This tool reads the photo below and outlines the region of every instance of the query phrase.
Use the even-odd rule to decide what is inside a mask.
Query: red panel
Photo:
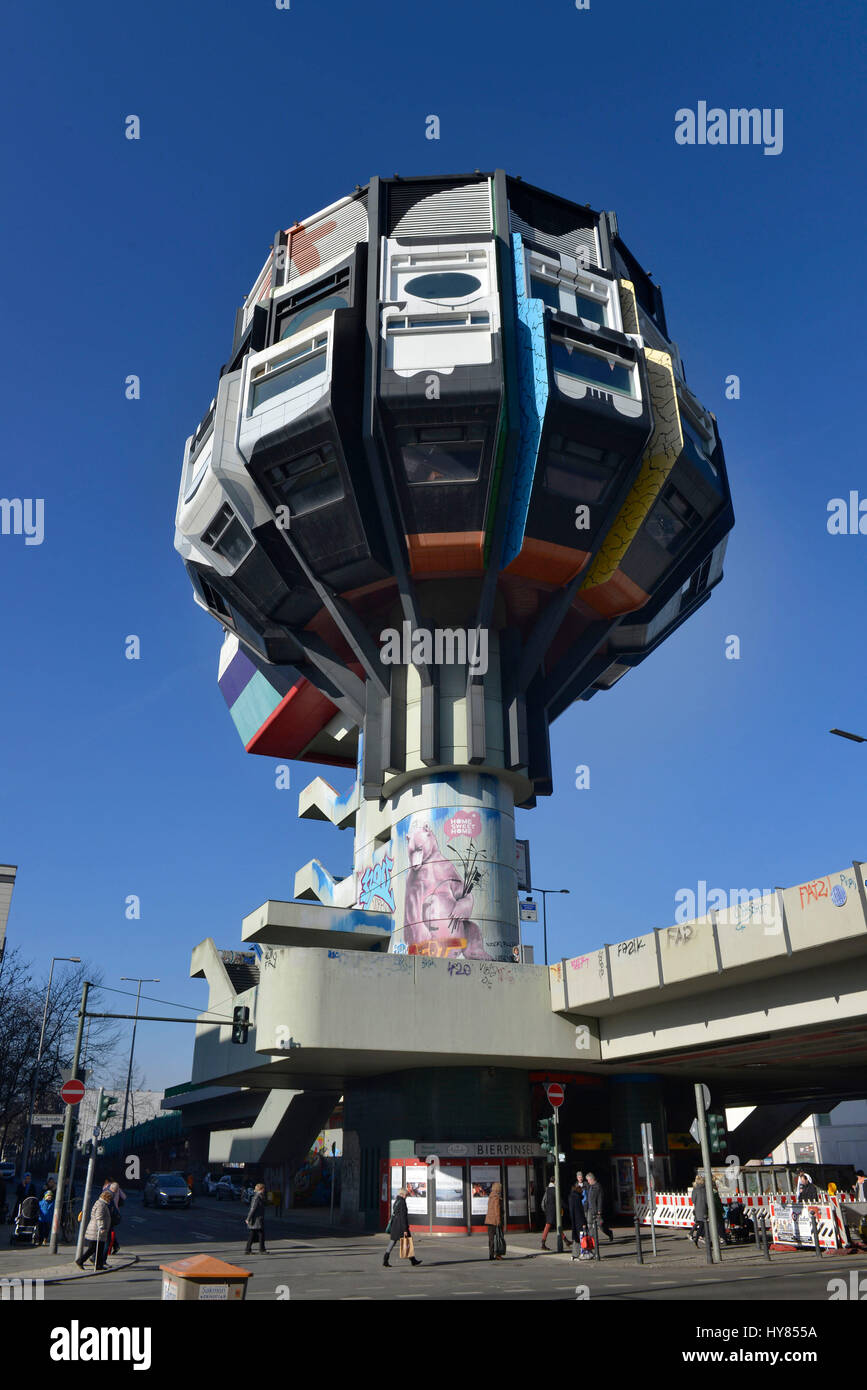
[[[303,751],[315,736],[320,733],[337,712],[337,707],[306,679],[301,679],[287,694],[245,747],[247,752],[290,759],[303,759]],[[325,764],[353,767],[355,759],[339,760],[317,755],[315,761]]]

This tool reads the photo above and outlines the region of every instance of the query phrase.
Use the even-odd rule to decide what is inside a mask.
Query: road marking
[[[209,1233],[204,1233],[193,1231],[190,1232],[196,1238],[208,1240],[212,1239],[211,1234]]]
[[[452,1292],[452,1296],[485,1296],[484,1291],[474,1290],[468,1290],[464,1291],[456,1290]]]
[[[410,1294],[396,1295],[397,1299],[426,1298],[429,1296],[427,1293],[417,1293],[415,1294]]]

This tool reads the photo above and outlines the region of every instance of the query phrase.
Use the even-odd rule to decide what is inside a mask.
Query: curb
[[[41,1281],[47,1284],[92,1278],[97,1275],[105,1275],[130,1267],[138,1262],[138,1256],[111,1257],[113,1262],[102,1269],[79,1270],[74,1263],[64,1272],[59,1272],[57,1266],[52,1266],[18,1272],[4,1273],[0,1278],[4,1280]]]

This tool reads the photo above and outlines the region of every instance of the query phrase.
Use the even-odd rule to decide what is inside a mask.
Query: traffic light
[[[555,1150],[554,1137],[554,1121],[550,1118],[539,1120],[538,1125],[539,1143],[543,1152],[549,1155],[553,1155]]]
[[[232,1043],[245,1044],[248,1038],[250,1009],[246,1006],[239,1006],[234,1008],[233,1013]]]
[[[709,1141],[711,1151],[720,1151],[725,1148],[727,1139],[725,1115],[720,1112],[709,1112],[707,1118]]]
[[[112,1117],[118,1103],[117,1098],[109,1095],[103,1095],[99,1108],[96,1123],[100,1125],[103,1124]]]

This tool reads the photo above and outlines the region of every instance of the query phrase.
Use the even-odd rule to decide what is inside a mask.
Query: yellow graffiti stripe
[[[619,280],[618,285],[624,334],[640,334],[636,297],[633,283],[627,280]]]
[[[612,578],[654,503],[683,448],[683,439],[674,378],[670,354],[644,347],[654,426],[637,479],[589,570],[581,588],[585,591],[599,586]],[[624,311],[624,328],[629,332],[635,331],[626,327],[627,315]],[[634,310],[634,291],[631,302]]]

